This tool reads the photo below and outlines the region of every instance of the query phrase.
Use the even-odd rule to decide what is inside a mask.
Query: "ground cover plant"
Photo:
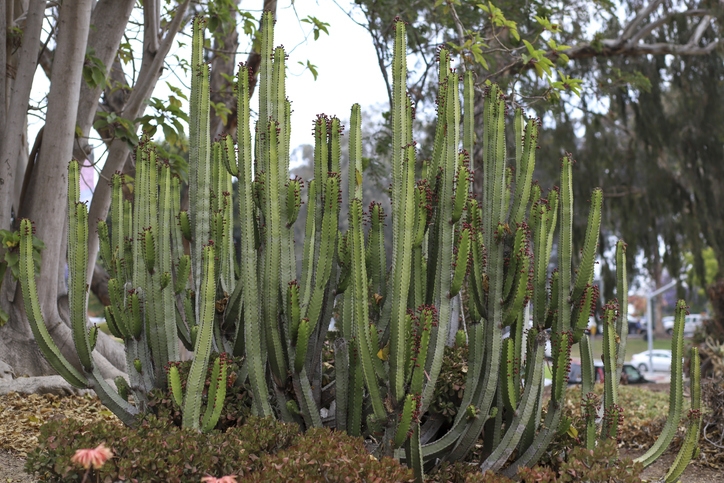
[[[198,483],[206,475],[236,475],[240,481],[266,482],[283,481],[412,481],[412,472],[391,458],[376,459],[369,457],[361,440],[320,427],[300,434],[297,424],[279,422],[273,419],[250,417],[243,425],[232,428],[223,433],[197,433],[192,430],[179,428],[152,416],[145,419],[134,429],[101,422],[90,427],[81,422],[66,420],[50,422],[42,427],[39,446],[28,454],[26,470],[44,481],[68,482],[79,481],[85,471],[72,461],[77,448],[94,448],[104,443],[112,448],[113,456],[94,472],[99,481],[188,482]]]
[[[70,311],[78,364],[69,363],[52,341],[40,312],[32,254],[32,221],[20,223],[20,277],[26,309],[37,342],[51,365],[74,386],[94,389],[104,404],[126,424],[141,432],[154,412],[180,421],[180,430],[206,433],[221,446],[246,415],[221,419],[229,400],[250,400],[249,412],[259,418],[277,418],[314,435],[325,423],[352,436],[364,436],[374,458],[395,457],[407,464],[420,482],[426,466],[465,459],[484,434],[480,471],[502,472],[509,478],[532,470],[559,433],[572,427],[564,412],[571,347],[579,343],[582,361],[585,424],[580,441],[588,452],[617,437],[624,412],[617,395],[627,336],[626,243],[617,243],[617,300],[604,305],[602,317],[605,387],[601,401],[593,392],[593,356],[586,328],[599,294],[592,282],[601,218],[602,190],[591,192],[588,225],[578,265],[573,264],[572,155],[561,158],[560,186],[546,192],[532,180],[539,120],[525,118],[520,108],[511,111],[498,85],[482,85],[483,115],[474,118],[475,86],[471,71],[461,75],[450,68],[450,53],[439,49],[438,121],[431,160],[420,160],[411,134],[414,111],[406,92],[406,25],[398,19],[393,64],[391,195],[392,256],[388,264],[382,227],[386,216],[378,202],[363,210],[364,161],[361,156],[360,108],[351,108],[348,180],[340,180],[340,119],[321,115],[315,121],[314,179],[289,178],[290,103],[285,96],[285,51],[273,47],[272,15],[263,15],[259,119],[251,130],[248,69],[242,65],[237,80],[239,122],[236,137],[209,140],[209,67],[203,61],[204,19],[194,19],[191,66],[189,211],[180,210],[180,184],[148,141],[137,149],[132,201],[123,198],[123,187],[131,181],[119,173],[112,178],[111,223],[99,222],[100,253],[109,274],[110,305],[104,308],[108,329],[126,345],[128,380],[118,377],[114,388],[101,377],[92,358],[98,328],[86,326],[87,207],[78,201],[78,163],[70,162],[68,180]],[[659,437],[637,462],[648,466],[660,456],[675,436],[682,410],[684,301],[679,301],[672,343],[673,355],[669,418]],[[456,411],[435,403],[448,335],[457,333],[458,345],[467,345],[467,374],[454,402]],[[668,479],[674,482],[696,448],[699,418],[692,411],[687,439]],[[325,341],[333,312],[340,331],[333,343],[334,384],[322,384]],[[483,193],[472,193],[469,155],[476,141],[484,146]],[[297,271],[294,256],[294,232],[305,185],[307,210],[301,271]],[[545,342],[552,340],[552,395],[544,409],[542,364]],[[348,231],[340,233],[341,189],[347,184]],[[508,161],[505,118],[512,116],[515,148]],[[238,255],[233,242],[234,210],[242,227]],[[194,355],[187,368],[180,362],[179,341]],[[698,388],[698,358],[694,350],[691,375]],[[156,390],[169,391],[164,403],[153,404]],[[483,139],[474,139],[475,122],[485,125]],[[548,271],[557,234],[556,271]],[[532,327],[528,327],[525,306],[532,301]],[[460,333],[458,311],[465,314],[466,328]],[[312,462],[299,460],[298,472]],[[173,463],[167,471],[184,472]]]

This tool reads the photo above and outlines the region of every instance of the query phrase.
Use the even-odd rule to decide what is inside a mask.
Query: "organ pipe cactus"
[[[593,367],[589,341],[584,330],[598,298],[592,275],[601,219],[602,190],[592,192],[587,229],[578,266],[573,270],[572,156],[561,159],[560,187],[546,193],[532,180],[539,125],[514,111],[515,151],[509,166],[505,130],[508,103],[498,85],[484,86],[482,117],[474,118],[476,94],[471,71],[461,77],[450,68],[450,55],[444,47],[439,50],[438,118],[431,159],[421,161],[412,136],[413,110],[406,86],[406,36],[404,23],[397,20],[392,68],[391,213],[385,213],[380,203],[363,204],[364,167],[361,152],[361,110],[357,104],[351,110],[348,177],[342,180],[340,142],[343,129],[338,118],[321,115],[314,120],[314,179],[289,178],[290,103],[285,94],[285,52],[273,46],[273,19],[263,14],[258,119],[252,130],[250,100],[250,70],[242,64],[237,78],[238,126],[235,138],[209,139],[208,66],[203,63],[204,20],[194,19],[189,124],[190,140],[189,210],[180,211],[180,183],[147,141],[137,147],[133,202],[123,199],[124,175],[113,175],[110,224],[99,223],[100,255],[110,274],[110,305],[104,309],[110,331],[125,343],[128,380],[118,380],[114,391],[100,376],[93,363],[94,332],[86,327],[87,209],[78,202],[78,164],[70,164],[68,208],[71,319],[79,366],[63,359],[46,331],[35,292],[32,256],[32,223],[21,221],[21,280],[28,316],[42,351],[59,373],[77,387],[91,387],[126,424],[133,424],[137,413],[146,411],[146,393],[153,388],[166,388],[183,412],[183,426],[206,431],[216,426],[226,389],[226,353],[244,357],[239,384],[249,381],[255,415],[277,417],[310,428],[327,423],[354,435],[369,435],[379,443],[375,451],[405,459],[420,481],[426,464],[465,457],[484,432],[486,458],[480,468],[498,470],[516,453],[506,472],[537,462],[561,427],[571,344],[581,341],[585,393],[591,392]],[[455,336],[456,344],[468,344],[468,372],[461,404],[452,423],[441,434],[431,405],[450,331],[457,331],[458,303],[468,325]],[[609,305],[605,312],[605,411],[616,411],[616,385],[625,350],[626,274],[619,269],[619,306]],[[321,356],[333,312],[340,331],[334,343],[335,409],[333,417],[323,420]],[[553,339],[553,388],[545,419],[541,422],[544,348],[547,338]],[[185,385],[178,374],[179,342],[194,354]],[[472,196],[472,156],[482,153],[482,192]],[[588,448],[596,444],[595,400],[590,400],[585,439]],[[305,223],[300,272],[294,258],[294,223]],[[340,233],[341,190],[348,190],[348,230]],[[644,460],[654,460],[671,440],[668,428]],[[383,227],[387,216],[392,227],[391,258],[387,260]],[[241,231],[237,257],[231,230],[237,220]],[[549,274],[556,232],[558,267]],[[618,243],[617,265],[625,267],[624,244]],[[599,437],[616,435],[614,421],[605,426]],[[672,397],[672,411],[681,411],[680,396]],[[526,318],[525,306],[532,303],[532,326]],[[205,378],[211,366],[211,386],[205,394]],[[475,141],[476,127],[482,123],[482,139]],[[238,207],[232,207],[232,191],[237,189]]]

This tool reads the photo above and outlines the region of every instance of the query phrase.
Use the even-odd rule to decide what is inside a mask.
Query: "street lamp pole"
[[[647,301],[647,337],[648,343],[649,365],[649,371],[653,372],[653,305],[652,301],[654,297],[668,290],[676,285],[678,281],[674,280],[660,288],[648,293],[646,297]]]

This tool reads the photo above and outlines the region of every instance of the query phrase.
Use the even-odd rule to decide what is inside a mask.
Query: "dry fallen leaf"
[[[61,397],[50,394],[40,395],[35,394],[27,395],[22,395],[15,393],[10,393],[6,395],[0,395],[0,448],[24,457],[31,450],[37,445],[40,426],[51,420],[71,418],[85,423],[89,425],[102,420],[122,425],[115,415],[104,407],[98,398],[90,395],[69,397]]]

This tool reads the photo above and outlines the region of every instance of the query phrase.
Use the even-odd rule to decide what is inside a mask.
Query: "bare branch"
[[[144,46],[144,53],[141,67],[138,78],[128,102],[124,110],[125,117],[135,119],[139,114],[129,115],[127,113],[137,113],[142,107],[152,92],[160,75],[164,60],[168,52],[177,33],[180,29],[188,6],[191,0],[186,0],[178,6],[172,20],[168,25],[165,36],[160,43],[156,52],[151,52],[147,46]]]
[[[690,56],[695,55],[707,55],[714,51],[717,46],[721,42],[717,41],[711,42],[703,47],[690,44],[683,45],[670,43],[636,44],[616,45],[615,41],[607,40],[603,40],[599,48],[589,43],[584,43],[565,52],[570,59],[576,59],[596,57],[625,56],[658,55],[662,55],[669,54]]]
[[[704,9],[696,9],[680,12],[672,12],[648,24],[644,27],[631,38],[630,43],[634,44],[639,42],[648,36],[651,32],[667,23],[677,16],[693,16],[702,15],[708,13],[708,10]]]
[[[144,0],[144,43],[145,47],[150,53],[155,54],[159,47],[160,16],[160,6],[158,0]]]
[[[701,20],[694,33],[688,43],[688,45],[694,45],[698,44],[701,38],[711,23],[712,18],[713,19],[712,15],[705,15]]]
[[[461,21],[455,9],[453,2],[449,2],[448,6],[455,25],[458,36],[458,43],[461,48],[463,47],[465,34],[464,33],[465,30]],[[461,62],[459,68],[463,74],[465,70],[465,62]]]
[[[653,11],[664,1],[662,0],[653,0],[648,6],[643,9],[639,13],[626,27],[621,35],[618,40],[619,43],[623,43],[630,39],[634,34],[634,32],[641,23],[650,16]]]

